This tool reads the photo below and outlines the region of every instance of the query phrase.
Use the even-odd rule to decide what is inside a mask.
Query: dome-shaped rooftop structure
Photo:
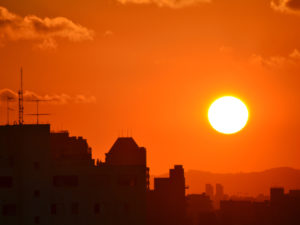
[[[113,145],[108,153],[106,153],[106,163],[110,165],[137,165],[146,166],[146,149],[143,147],[139,147],[132,137],[119,137]]]

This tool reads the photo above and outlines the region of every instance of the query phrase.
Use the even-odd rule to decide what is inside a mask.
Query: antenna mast
[[[21,84],[20,89],[18,93],[19,97],[19,125],[23,125],[24,121],[23,119],[24,109],[23,102],[24,104],[23,93],[23,73],[22,66],[20,71],[21,79]]]

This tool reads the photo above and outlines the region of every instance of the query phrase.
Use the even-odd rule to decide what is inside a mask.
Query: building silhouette
[[[215,203],[215,208],[218,209],[220,208],[220,201],[224,200],[224,188],[222,184],[218,184],[217,182],[216,187],[215,200],[214,205]]]
[[[215,198],[219,200],[223,200],[224,196],[224,188],[222,184],[216,184],[216,191]]]
[[[214,198],[214,190],[213,185],[209,184],[206,184],[205,187],[205,191],[206,195],[211,199],[209,200],[213,200]]]
[[[204,194],[191,194],[186,196],[186,204],[187,222],[186,224],[194,225],[205,224],[211,224],[211,222],[215,222],[215,218],[213,206],[213,202],[208,195],[203,193]]]
[[[154,189],[148,191],[147,198],[147,213],[148,211],[147,220],[147,224],[152,225],[181,225],[185,224],[186,218],[186,207],[185,190],[186,188],[185,183],[184,170],[182,165],[175,165],[175,167],[169,171],[169,177],[165,178],[154,178]]]
[[[13,125],[9,126],[0,126],[0,220],[2,225],[24,225],[37,224],[54,225],[69,224],[76,225],[109,224],[140,225],[146,223],[146,196],[149,179],[149,171],[146,165],[146,149],[138,146],[132,138],[119,138],[106,155],[106,162],[96,164],[92,158],[92,152],[85,139],[81,137],[70,137],[67,132],[55,133],[50,133],[50,125]]]
[[[300,224],[300,190],[290,190],[286,195],[283,188],[271,188],[270,193],[270,212],[271,216],[270,218],[273,225],[289,224],[293,225]]]
[[[220,205],[219,218],[219,224],[226,225],[293,225],[300,224],[300,190],[291,190],[286,195],[283,188],[270,188],[270,200],[262,202],[250,201],[232,201],[234,200],[221,201]]]

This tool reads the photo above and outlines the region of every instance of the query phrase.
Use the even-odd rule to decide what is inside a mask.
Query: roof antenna
[[[39,103],[42,102],[48,101],[49,100],[36,99],[34,100],[28,100],[28,101],[37,103],[36,104],[36,113],[30,114],[24,114],[27,115],[32,116],[36,116],[36,123],[38,126],[39,122],[39,117],[42,116],[47,116],[51,114],[45,113],[39,113]]]
[[[19,125],[23,125],[24,122],[23,117],[24,109],[23,102],[24,104],[23,91],[23,71],[22,66],[20,71],[21,79],[21,84],[20,89],[18,93],[19,99]]]

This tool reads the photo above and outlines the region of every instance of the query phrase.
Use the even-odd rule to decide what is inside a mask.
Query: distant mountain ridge
[[[223,173],[225,174],[191,170],[186,172],[185,175],[186,179],[186,183],[189,188],[186,192],[190,194],[195,193],[203,193],[205,190],[205,184],[210,183],[214,186],[217,182],[223,185],[225,194],[233,195],[250,196],[256,196],[260,194],[269,195],[270,187],[284,187],[287,191],[291,189],[300,189],[300,170],[287,167],[281,167],[279,168],[274,168],[259,172],[239,173]]]

